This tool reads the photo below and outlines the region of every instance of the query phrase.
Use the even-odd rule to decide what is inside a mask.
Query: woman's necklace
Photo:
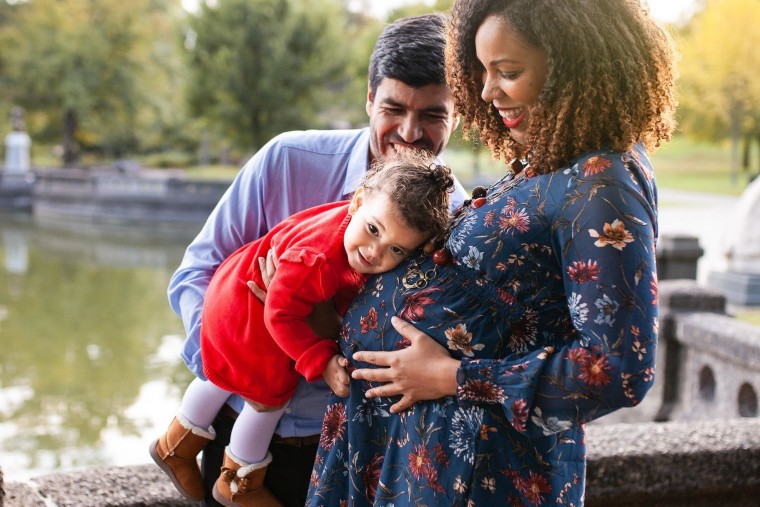
[[[529,165],[524,161],[519,159],[515,159],[509,164],[510,172],[488,187],[478,186],[473,189],[471,198],[464,201],[462,205],[454,212],[444,233],[425,244],[423,249],[426,254],[432,254],[434,264],[438,266],[445,266],[452,262],[453,258],[450,252],[446,249],[445,245],[453,229],[457,227],[465,217],[468,208],[476,209],[482,207],[486,202],[486,196],[492,193],[493,189],[500,184],[503,188],[502,193],[512,187],[516,181],[518,175],[523,174]],[[504,184],[503,180],[512,174],[511,184]]]

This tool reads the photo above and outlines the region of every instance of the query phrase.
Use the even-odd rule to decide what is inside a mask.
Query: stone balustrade
[[[757,416],[757,393],[760,386],[760,328],[738,321],[725,314],[726,297],[697,285],[694,280],[668,280],[660,282],[661,321],[658,355],[658,375],[655,385],[641,405],[613,413],[587,425],[588,465],[586,507],[743,507],[756,504],[760,494],[760,420]],[[39,477],[24,483],[3,484],[0,470],[0,507],[87,507],[188,506],[193,504],[180,497],[158,467],[151,465],[91,469]]]

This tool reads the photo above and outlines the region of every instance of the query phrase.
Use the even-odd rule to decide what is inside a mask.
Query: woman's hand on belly
[[[437,399],[445,396],[456,395],[457,386],[456,375],[461,362],[451,357],[447,350],[430,337],[402,319],[394,316],[390,322],[398,332],[410,341],[411,345],[404,349],[390,352],[372,351],[357,351],[352,355],[355,360],[383,367],[371,369],[364,368],[353,370],[352,378],[383,383],[383,385],[368,390],[365,394],[368,398],[402,395],[401,400],[391,407],[391,412],[396,413],[406,410],[418,401]]]

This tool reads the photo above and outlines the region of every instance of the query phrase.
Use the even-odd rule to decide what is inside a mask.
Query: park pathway
[[[726,244],[726,232],[730,229],[734,213],[739,197],[664,189],[659,189],[659,217],[660,237],[667,235],[684,235],[697,237],[704,254],[698,264],[697,278],[700,284],[706,284],[708,274],[712,271],[721,271],[724,267],[723,250]]]

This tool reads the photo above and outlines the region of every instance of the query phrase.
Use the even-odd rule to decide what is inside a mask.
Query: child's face
[[[355,193],[349,212],[353,215],[344,235],[344,245],[350,266],[357,271],[364,274],[375,274],[385,272],[394,268],[412,252],[428,239],[430,235],[407,225],[399,216],[393,204],[385,193],[379,191],[369,196],[361,186]]]

